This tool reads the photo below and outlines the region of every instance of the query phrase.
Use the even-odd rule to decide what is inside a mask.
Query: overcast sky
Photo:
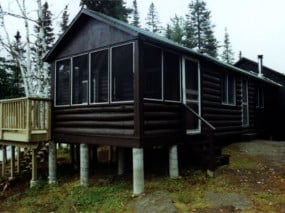
[[[237,58],[239,51],[242,51],[243,56],[251,59],[256,60],[258,54],[264,54],[264,65],[272,68],[278,71],[285,73],[285,55],[283,51],[285,48],[285,16],[284,12],[285,4],[285,0],[206,0],[207,6],[211,10],[212,18],[212,23],[215,24],[215,34],[221,45],[223,40],[225,27],[227,27],[234,52]],[[191,0],[137,0],[142,24],[144,24],[149,5],[153,2],[157,8],[160,20],[164,26],[168,23],[170,18],[176,14],[183,17],[188,11],[188,5]],[[65,5],[68,4],[70,11],[70,19],[72,19],[80,9],[79,4],[80,0],[48,0],[51,9],[55,16],[58,16],[62,11]],[[17,29],[21,30],[23,25],[20,20],[11,19],[7,19],[7,24],[11,33],[14,34]],[[5,8],[16,12],[15,1],[9,0],[0,0],[1,5]],[[34,10],[35,0],[26,0],[30,10]],[[132,0],[125,0],[128,6],[132,7]],[[56,19],[57,26],[60,19]]]

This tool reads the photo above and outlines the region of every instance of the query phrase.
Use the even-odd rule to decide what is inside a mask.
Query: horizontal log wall
[[[126,105],[115,105],[95,106],[68,108],[54,108],[54,114],[53,134],[54,132],[56,141],[56,135],[62,135],[66,134],[88,136],[88,137],[93,136],[134,136],[134,109],[133,104],[128,104]]]
[[[242,127],[242,115],[241,102],[242,94],[241,81],[242,77],[238,74],[235,74],[236,82],[236,105],[234,106],[222,104],[222,99],[221,82],[222,76],[226,70],[206,63],[201,63],[201,95],[202,101],[201,105],[202,111],[202,116],[213,125],[216,127],[216,136],[239,135],[246,132],[255,132],[255,85],[253,81],[249,79],[248,81],[249,93],[249,127]]]
[[[162,136],[179,134],[183,133],[185,134],[183,119],[182,103],[157,102],[144,100],[144,136]]]

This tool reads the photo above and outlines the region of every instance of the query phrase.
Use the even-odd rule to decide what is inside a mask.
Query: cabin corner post
[[[143,154],[144,150],[141,148],[133,148],[132,153],[133,151],[133,195],[135,196],[140,194],[144,192],[144,152]]]
[[[48,179],[49,184],[55,184],[57,182],[56,171],[57,164],[56,159],[57,159],[56,152],[56,143],[53,141],[49,141],[49,146],[48,167],[49,174]]]
[[[170,178],[177,178],[179,175],[178,157],[178,154],[177,145],[173,145],[169,147],[169,172]]]
[[[87,144],[80,144],[80,184],[84,186],[86,186],[88,185],[89,175],[89,145]]]
[[[143,82],[142,84],[143,77],[142,72],[143,58],[142,43],[139,39],[135,41],[134,56],[134,79],[133,83],[134,91],[134,132],[135,136],[138,140],[139,144],[140,147],[141,145],[141,138],[143,135],[144,130],[143,129],[144,122],[143,117]]]

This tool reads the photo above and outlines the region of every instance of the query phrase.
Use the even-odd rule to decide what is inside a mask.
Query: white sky
[[[256,61],[257,55],[264,54],[264,65],[285,73],[285,54],[282,53],[285,48],[285,15],[284,11],[285,5],[285,0],[206,0],[208,8],[212,13],[212,23],[216,25],[215,32],[217,38],[221,45],[223,40],[225,27],[227,27],[234,52],[237,58],[238,52],[242,51],[243,56]],[[141,20],[144,24],[149,5],[153,2],[157,8],[160,20],[164,26],[168,23],[170,18],[177,14],[183,17],[188,11],[188,6],[190,0],[137,0]],[[70,14],[70,19],[72,19],[80,9],[79,4],[80,0],[48,0],[50,8],[55,16],[59,15],[66,4],[69,4]],[[23,25],[22,21],[16,20],[11,18],[6,20],[9,27],[9,31],[13,36],[17,29],[23,29]],[[4,9],[16,11],[15,1],[9,0],[0,0],[0,3]],[[35,0],[26,0],[29,9],[33,10],[35,4]],[[132,6],[132,0],[125,0],[128,6]],[[58,18],[55,23],[58,25],[60,20]]]

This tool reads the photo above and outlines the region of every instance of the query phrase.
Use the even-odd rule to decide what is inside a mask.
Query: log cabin
[[[51,64],[52,70],[51,87],[52,91],[51,134],[51,140],[49,144],[49,183],[56,183],[56,158],[55,143],[80,144],[80,180],[82,185],[88,184],[89,161],[90,146],[104,145],[118,147],[118,173],[122,174],[124,170],[124,150],[132,149],[133,183],[133,191],[134,195],[142,193],[144,189],[144,156],[147,148],[160,147],[168,147],[169,176],[175,179],[179,174],[178,154],[182,151],[189,155],[190,149],[187,145],[203,145],[204,154],[208,163],[208,171],[212,172],[220,162],[228,158],[215,149],[218,143],[223,140],[240,139],[245,136],[272,136],[273,131],[268,131],[271,124],[266,122],[264,118],[268,117],[274,121],[274,109],[279,100],[271,95],[282,88],[284,84],[259,73],[251,72],[238,66],[232,66],[200,52],[192,50],[158,35],[141,29],[94,11],[82,9],[72,22],[66,31],[59,39],[43,60]]]

